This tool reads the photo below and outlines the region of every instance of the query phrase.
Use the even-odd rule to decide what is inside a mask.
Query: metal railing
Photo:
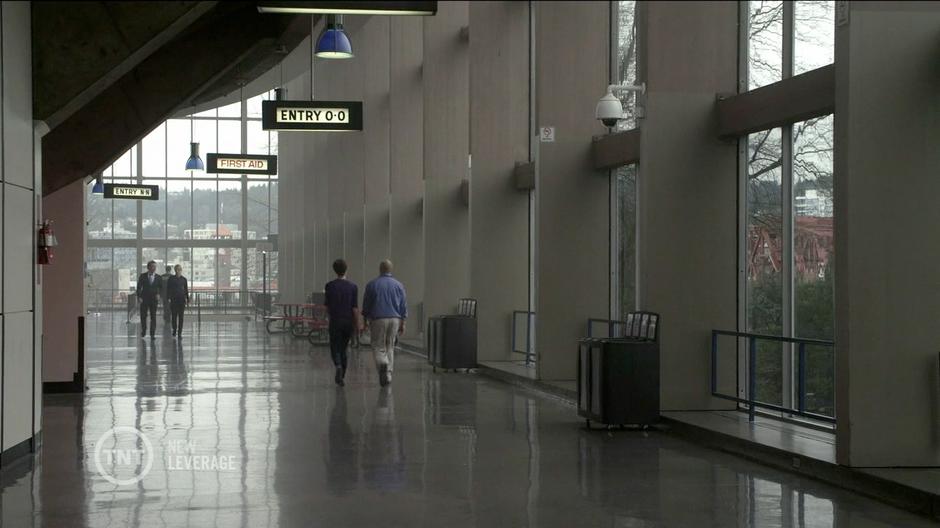
[[[257,310],[256,304],[261,293],[253,291],[244,292],[240,290],[196,290],[190,289],[191,298],[190,309],[213,314],[246,314]],[[126,290],[88,288],[86,292],[87,307],[90,312],[121,311],[136,312],[136,293]],[[277,296],[277,292],[268,291],[268,309],[270,312],[270,305]]]
[[[712,330],[711,343],[711,390],[712,396],[736,402],[747,406],[749,421],[754,421],[757,407],[832,424],[836,422],[835,417],[806,411],[806,370],[807,346],[834,348],[834,341],[775,336],[743,332]],[[797,345],[797,368],[796,407],[780,405],[757,401],[757,341],[767,341]],[[718,336],[727,336],[747,340],[747,385],[746,398],[724,394],[718,391]],[[740,382],[739,375],[740,369],[736,367],[736,385],[739,389]],[[740,354],[736,354],[736,364],[739,368],[738,358]]]
[[[534,330],[535,317],[535,313],[530,311],[521,311],[517,310],[512,312],[512,334],[511,338],[512,350],[515,353],[521,353],[525,355],[525,360],[527,365],[534,363],[535,359],[534,347],[532,345],[532,334]],[[524,347],[520,350],[517,340],[521,336],[525,336]],[[520,332],[517,328],[521,325],[525,325],[524,330]]]

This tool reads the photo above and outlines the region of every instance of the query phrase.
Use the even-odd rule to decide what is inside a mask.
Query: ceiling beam
[[[172,40],[184,30],[207,13],[211,11],[217,2],[213,1],[196,2],[193,7],[124,59],[116,66],[86,88],[44,121],[50,130],[54,129],[76,112],[140,64],[158,50]]]
[[[215,8],[101,92],[44,137],[42,142],[43,192],[48,194],[73,182],[99,172],[171,115],[173,111],[213,85],[261,46],[269,45],[273,54],[278,44],[292,49],[309,34],[309,18],[301,16],[267,16],[258,14],[254,2],[219,2]]]

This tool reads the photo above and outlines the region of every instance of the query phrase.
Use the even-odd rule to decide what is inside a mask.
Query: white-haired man
[[[363,298],[362,314],[369,322],[370,332],[374,358],[379,375],[380,385],[385,386],[390,383],[394,366],[394,346],[397,335],[404,333],[407,314],[407,306],[404,286],[392,276],[393,264],[388,260],[383,260],[379,265],[380,275],[367,284]]]

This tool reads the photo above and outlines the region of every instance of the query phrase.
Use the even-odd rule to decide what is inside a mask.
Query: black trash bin
[[[658,336],[654,325],[651,333],[648,325],[644,325],[642,334],[638,324],[632,336],[633,326],[629,324],[624,337],[604,338],[586,338],[579,341],[578,368],[578,414],[585,419],[588,426],[594,421],[609,425],[649,425],[658,421],[660,405],[660,364]],[[652,313],[655,322],[659,317]]]
[[[432,367],[446,369],[469,369],[477,367],[477,338],[476,301],[472,299],[461,299],[458,304],[458,314],[452,315],[439,315],[428,319],[427,342],[428,360]]]

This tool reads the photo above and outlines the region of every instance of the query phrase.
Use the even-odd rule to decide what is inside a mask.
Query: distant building
[[[801,280],[817,280],[825,277],[826,270],[834,251],[833,220],[832,216],[796,216],[794,228],[794,275]],[[777,226],[751,225],[748,234],[748,279],[756,279],[763,275],[782,272],[783,254],[782,240],[778,233]]]

